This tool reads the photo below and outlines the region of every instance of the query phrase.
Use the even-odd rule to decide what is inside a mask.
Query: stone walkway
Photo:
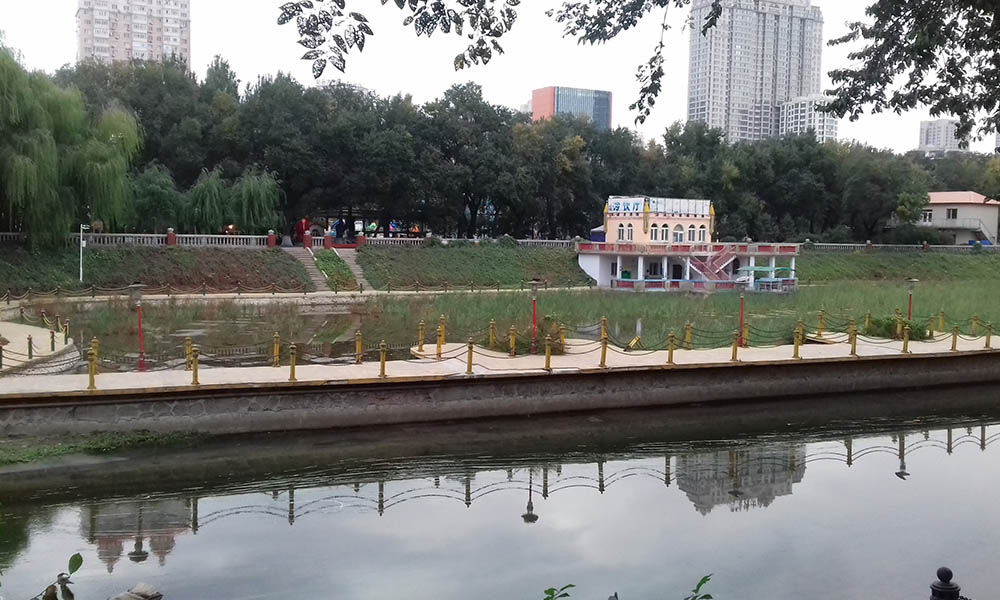
[[[450,343],[442,347],[442,359],[435,359],[436,347],[426,343],[423,354],[412,348],[414,359],[387,361],[387,381],[400,383],[414,380],[461,379],[466,377],[468,353],[466,344]],[[792,361],[793,346],[780,346],[771,348],[739,348],[737,364],[731,361],[731,348],[686,351],[678,349],[674,354],[674,364],[681,366],[713,366]],[[71,375],[11,376],[0,379],[0,399],[12,400],[27,395],[86,391],[87,375]],[[538,355],[508,357],[505,353],[476,347],[473,356],[473,376],[502,375],[544,375],[544,346]],[[109,373],[97,375],[98,390],[144,390],[189,387],[192,383],[192,373],[172,370],[143,373]],[[216,368],[201,368],[199,374],[201,387],[288,383],[290,370],[287,364],[280,367]],[[306,365],[296,367],[296,378],[298,383],[359,383],[379,380],[380,363],[367,359],[364,364]],[[598,369],[600,362],[600,343],[584,340],[567,340],[566,354],[551,356],[551,365],[553,373],[567,373]],[[666,366],[668,351],[626,351],[609,345],[607,353],[607,366],[611,369]],[[839,359],[851,360],[849,346],[846,342],[833,344],[809,344],[799,348],[802,361]],[[858,341],[857,353],[862,358],[901,355],[902,342],[897,341],[879,343]],[[951,352],[951,338],[947,336],[935,341],[909,343],[912,356]],[[957,347],[960,352],[985,351],[985,339],[958,339]],[[844,339],[846,334],[833,334]]]
[[[28,336],[32,336],[33,358],[37,360],[60,354],[70,349],[76,352],[71,338],[68,344],[64,344],[63,336],[57,332],[56,337],[56,348],[54,354],[51,350],[50,334],[48,329],[18,323],[0,322],[0,337],[6,338],[10,343],[3,347],[3,359],[2,370],[6,371],[15,368],[23,368],[28,362]],[[5,386],[0,383],[0,394]]]

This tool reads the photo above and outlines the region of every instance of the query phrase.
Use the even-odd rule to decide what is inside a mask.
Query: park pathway
[[[372,285],[367,281],[361,268],[357,261],[357,254],[355,249],[351,248],[345,249],[337,249],[336,251],[340,258],[345,262],[357,281],[365,290],[370,290],[374,289]]]
[[[296,246],[297,247],[283,247],[282,249],[301,263],[304,267],[316,291],[327,291],[329,288],[326,275],[317,267],[315,260],[311,252],[305,248]]]

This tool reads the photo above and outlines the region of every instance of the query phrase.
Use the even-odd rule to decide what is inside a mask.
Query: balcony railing
[[[800,244],[770,243],[700,243],[686,244],[657,243],[644,244],[622,243],[582,242],[577,245],[578,253],[593,253],[639,255],[677,255],[712,256],[720,254],[731,253],[737,255],[779,255],[794,256],[799,254]]]

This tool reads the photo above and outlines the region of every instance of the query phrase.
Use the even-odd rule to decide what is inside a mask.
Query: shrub
[[[901,339],[896,335],[897,329],[897,320],[891,316],[884,318],[873,318],[869,327],[863,332],[866,336],[871,337],[895,339]],[[904,328],[908,325],[910,328],[910,340],[916,341],[925,340],[930,337],[926,325],[903,319],[902,324]]]

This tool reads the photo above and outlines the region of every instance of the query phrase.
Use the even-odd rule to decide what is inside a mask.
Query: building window
[[[615,260],[611,261],[611,276],[613,277],[617,277],[617,262],[618,261]]]
[[[647,266],[648,275],[654,277],[658,277],[661,275],[660,270],[661,266],[659,262],[652,262]]]
[[[926,209],[922,211],[920,221],[923,223],[931,223],[933,219],[933,211],[930,209]]]
[[[698,242],[707,242],[707,229],[703,224],[698,231]]]
[[[659,237],[659,230],[657,224],[653,223],[651,227],[650,236],[651,241],[658,241]]]
[[[684,243],[684,228],[680,225],[676,225],[674,229],[673,241],[676,243]]]
[[[689,226],[688,231],[688,242],[694,242],[695,240],[695,235],[696,229],[694,225],[693,224]]]
[[[629,242],[633,241],[633,226],[632,224],[628,224],[627,229],[627,239]]]
[[[624,241],[625,239],[625,229],[623,224],[619,224],[618,227],[618,241]]]
[[[958,217],[958,209],[956,208],[950,208],[946,209],[946,218],[949,219],[957,219]]]

